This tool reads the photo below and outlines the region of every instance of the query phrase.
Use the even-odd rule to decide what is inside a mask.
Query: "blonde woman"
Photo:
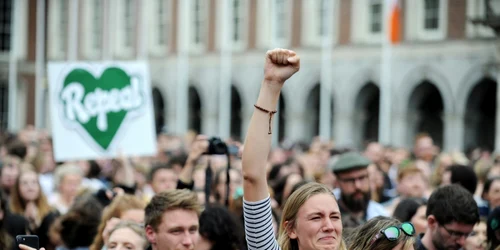
[[[379,216],[368,221],[354,230],[349,236],[347,240],[349,244],[348,250],[414,250],[415,238],[414,240],[415,229],[410,222],[401,223],[399,220],[387,217]]]
[[[98,232],[91,246],[90,245],[90,250],[101,250],[106,244],[109,237],[110,230],[120,222],[123,221],[132,221],[138,223],[144,223],[144,208],[146,207],[146,203],[138,197],[131,195],[124,194],[116,197],[108,207],[106,207],[103,213],[100,225],[99,224]]]
[[[149,244],[146,238],[145,228],[140,224],[134,222],[128,221],[122,221],[115,226],[110,232],[109,239],[107,245],[107,249],[110,250],[126,249],[129,250],[143,250],[147,248]]]
[[[306,184],[291,194],[284,206],[279,230],[278,241],[275,240],[272,219],[271,204],[266,175],[267,160],[271,149],[272,120],[283,83],[298,71],[300,67],[300,60],[298,55],[293,51],[282,49],[276,49],[267,52],[264,73],[264,77],[253,115],[251,119],[243,152],[242,163],[244,182],[244,217],[248,250],[259,249],[307,250],[318,249],[345,249],[342,239],[342,229],[341,216],[336,199],[328,187],[318,183],[310,183]]]

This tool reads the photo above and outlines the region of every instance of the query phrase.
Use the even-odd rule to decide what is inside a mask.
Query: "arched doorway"
[[[285,132],[286,126],[285,127],[286,109],[286,104],[283,95],[283,93],[281,93],[279,99],[279,112],[278,116],[279,118],[278,141],[281,142],[285,139],[285,135],[286,131]]]
[[[485,78],[476,84],[470,93],[467,102],[466,111],[464,119],[465,125],[464,143],[465,149],[469,149],[479,147],[490,150],[494,150],[495,136],[496,100],[497,84],[493,79]]]
[[[241,135],[242,137],[242,125],[241,108],[242,104],[239,92],[238,91],[235,86],[231,86],[231,117],[230,136],[234,139],[240,141],[242,140]]]
[[[311,90],[308,95],[307,101],[306,116],[306,127],[307,139],[311,139],[319,134],[319,125],[320,119],[319,121],[320,103],[320,85],[318,82]]]
[[[188,129],[193,131],[196,133],[201,133],[201,101],[197,89],[192,86],[189,87],[188,96],[188,108],[189,112],[188,121]]]
[[[355,119],[356,119],[355,124],[357,127],[357,133],[358,137],[357,146],[360,147],[367,141],[378,141],[379,121],[380,99],[380,91],[378,86],[371,82],[369,82],[361,89],[357,95],[356,99],[355,110],[356,114]]]
[[[430,135],[436,145],[442,148],[443,140],[443,116],[444,106],[441,94],[435,85],[429,81],[424,81],[414,88],[409,101],[408,116],[408,120],[410,132],[409,136],[412,141],[417,134],[422,133],[426,133]]]
[[[0,82],[0,127],[0,131],[5,131],[8,127],[8,108],[9,110],[8,103],[8,86],[6,82]]]
[[[153,87],[152,92],[152,98],[154,110],[155,123],[156,133],[159,134],[162,130],[165,125],[165,102],[161,93],[159,89],[155,87]]]

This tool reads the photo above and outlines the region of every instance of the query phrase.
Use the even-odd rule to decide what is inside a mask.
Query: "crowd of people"
[[[15,134],[3,132],[0,141],[0,249],[34,249],[17,243],[16,235],[38,235],[40,248],[47,250],[71,250],[134,249],[171,250],[180,249],[213,250],[278,249],[288,250],[337,249],[361,250],[366,249],[429,250],[452,249],[477,250],[500,249],[500,160],[487,150],[475,149],[466,154],[461,152],[441,152],[428,134],[417,135],[412,149],[392,147],[375,142],[367,142],[363,150],[339,148],[332,142],[315,138],[309,143],[283,141],[278,147],[271,147],[271,124],[281,90],[287,80],[300,69],[300,58],[295,52],[283,49],[267,51],[265,58],[264,77],[245,140],[233,138],[223,142],[208,136],[191,133],[182,136],[165,133],[157,134],[158,153],[154,156],[55,162],[50,133],[29,126]]]

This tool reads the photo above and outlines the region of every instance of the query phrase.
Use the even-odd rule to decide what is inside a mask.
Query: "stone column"
[[[442,151],[448,152],[457,150],[461,151],[463,150],[464,136],[464,118],[463,114],[450,113],[452,114],[444,114],[444,130],[443,147]]]
[[[343,109],[345,110],[340,110],[335,114],[334,127],[334,142],[337,147],[355,147],[355,142],[353,136],[353,110]]]

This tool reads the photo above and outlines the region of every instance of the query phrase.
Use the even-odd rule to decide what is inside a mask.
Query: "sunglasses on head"
[[[408,236],[413,236],[415,233],[415,229],[412,223],[408,222],[405,222],[398,226],[391,226],[381,230],[375,237],[370,244],[371,245],[372,244],[382,237],[382,234],[386,239],[390,241],[394,241],[398,240],[401,235],[401,231]]]

